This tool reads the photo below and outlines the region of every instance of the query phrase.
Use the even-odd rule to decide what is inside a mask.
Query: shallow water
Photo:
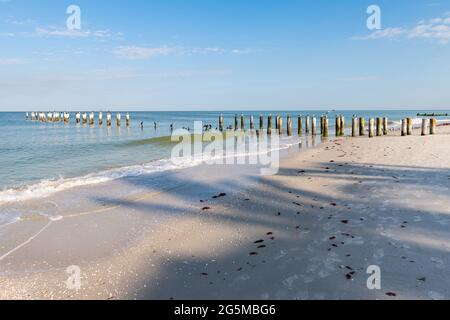
[[[218,112],[131,112],[131,126],[126,128],[124,113],[122,113],[122,127],[118,128],[114,123],[115,113],[113,113],[113,126],[109,128],[104,125],[100,128],[97,123],[93,126],[75,124],[75,113],[72,112],[69,124],[60,123],[45,123],[25,121],[25,113],[0,113],[0,189],[0,203],[41,197],[76,186],[94,184],[124,177],[176,169],[196,165],[197,161],[175,165],[169,160],[173,145],[168,137],[171,133],[170,124],[176,129],[194,127],[194,121],[203,121],[203,124],[211,124],[214,130],[218,125]],[[347,126],[353,114],[367,117],[386,116],[393,121],[397,121],[404,117],[416,115],[419,111],[347,111],[339,113],[347,117]],[[283,126],[286,126],[286,116],[289,112],[292,116],[293,131],[296,132],[297,121],[296,117],[299,112],[272,111],[263,113],[266,123],[268,114],[279,114],[284,116]],[[224,113],[224,126],[234,125],[234,112]],[[282,138],[282,147],[298,143],[298,138],[289,139]],[[331,135],[333,131],[335,112],[329,112]],[[325,113],[317,111],[302,111],[302,115]],[[259,112],[253,112],[255,119],[255,125],[259,125]],[[251,112],[245,112],[247,127]],[[153,122],[157,122],[156,130]],[[144,128],[139,125],[143,122]]]

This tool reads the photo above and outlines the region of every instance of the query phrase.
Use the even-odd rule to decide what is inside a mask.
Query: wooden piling
[[[76,115],[76,123],[79,124],[81,119],[81,117],[80,112],[77,112]]]
[[[241,114],[241,130],[244,131],[245,131],[245,118],[244,114]]]
[[[112,124],[112,116],[110,112],[108,112],[107,115],[107,125],[109,128]]]
[[[428,131],[428,123],[427,119],[422,119],[422,131],[421,135],[424,136],[426,136]]]
[[[307,136],[310,132],[310,117],[308,114],[305,119],[305,132]]]
[[[99,112],[98,119],[99,126],[102,126],[103,124],[103,113],[101,112]]]
[[[222,133],[223,129],[223,115],[224,114],[220,113],[219,118],[219,129]]]
[[[235,123],[234,127],[235,131],[237,131],[239,127],[238,126],[238,114],[235,114]]]
[[[252,113],[250,116],[250,129],[253,130],[254,128],[254,118]]]
[[[383,122],[381,117],[378,117],[377,120],[377,128],[376,132],[377,136],[382,136],[383,134],[382,126]]]
[[[280,135],[283,133],[283,118],[281,115],[279,118],[278,129],[278,131]]]
[[[267,134],[271,135],[272,133],[272,115],[269,115],[268,118],[267,133]]]
[[[126,114],[126,126],[129,127],[130,125],[130,116],[128,112]]]
[[[326,137],[326,139],[329,135],[329,121],[328,116],[325,116],[324,119],[324,126],[323,137]]]
[[[303,130],[303,118],[301,114],[299,114],[298,119],[298,135],[301,136],[302,136]]]
[[[339,137],[341,132],[341,127],[340,129],[341,123],[341,119],[339,115],[337,115],[336,118],[335,129],[335,133],[336,137]]]
[[[383,119],[383,133],[384,135],[388,135],[388,119],[389,118],[385,117]]]
[[[375,122],[374,118],[370,118],[369,123],[369,138],[373,138],[374,136]]]
[[[430,119],[430,135],[434,135],[436,134],[437,120],[435,118],[431,118],[433,119]]]
[[[357,136],[358,126],[358,120],[356,115],[354,115],[352,119],[352,137],[356,137]]]
[[[407,118],[407,135],[412,135],[413,127],[413,119],[411,118]]]
[[[323,136],[324,130],[324,117],[325,116],[321,115],[320,120],[320,135]]]
[[[292,124],[290,115],[288,115],[287,118],[287,134],[289,137],[292,136]]]
[[[30,113],[26,112],[26,121],[30,120],[29,119],[29,114]]]
[[[117,113],[116,118],[117,122],[117,126],[120,127],[121,125],[121,114],[119,113]]]
[[[90,125],[94,125],[94,121],[95,121],[94,117],[94,113],[92,111],[89,116],[89,121]]]
[[[365,136],[365,118],[361,117],[359,119],[359,135],[361,136]]]
[[[317,120],[315,115],[313,115],[312,120],[311,129],[313,137],[314,136],[317,134]]]
[[[401,136],[406,136],[407,134],[407,119],[402,119],[401,130]]]
[[[342,114],[340,117],[340,136],[345,136],[345,118]]]
[[[87,123],[87,114],[85,113],[83,113],[82,118],[82,123],[85,124]]]
[[[260,125],[259,125],[261,132],[264,128],[264,117],[261,113],[260,118]]]

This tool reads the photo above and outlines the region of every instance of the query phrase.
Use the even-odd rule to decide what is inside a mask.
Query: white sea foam
[[[88,174],[84,176],[72,178],[66,178],[62,177],[58,179],[50,180],[43,180],[37,183],[24,186],[20,188],[11,188],[0,191],[0,205],[13,202],[24,201],[33,199],[44,198],[59,192],[73,188],[103,183],[127,177],[135,177],[147,174],[188,168],[196,166],[208,161],[227,157],[221,154],[210,157],[200,156],[187,158],[185,162],[174,164],[171,159],[163,159],[140,165],[129,166],[102,171],[95,173]],[[279,148],[270,150],[271,152],[286,149],[299,142],[292,142],[282,144]],[[232,157],[237,157],[250,156],[249,152],[242,154],[233,154]],[[0,213],[1,220],[3,213]],[[267,153],[267,151],[258,153]]]

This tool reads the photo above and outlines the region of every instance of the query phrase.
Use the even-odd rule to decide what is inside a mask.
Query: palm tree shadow
[[[276,177],[263,178],[263,184],[257,184],[245,193],[232,191],[240,190],[240,182],[230,180],[212,185],[205,179],[189,180],[176,174],[164,177],[166,185],[184,187],[160,190],[171,203],[153,200],[133,201],[108,197],[94,198],[98,203],[116,205],[149,215],[162,214],[205,219],[209,224],[216,226],[227,224],[244,232],[244,237],[219,255],[212,252],[201,257],[186,254],[175,258],[169,254],[160,262],[158,278],[148,277],[136,290],[136,297],[141,299],[387,299],[386,292],[394,292],[401,298],[417,298],[450,297],[450,279],[444,272],[450,261],[449,211],[441,204],[450,202],[449,193],[435,194],[436,190],[448,191],[450,171],[444,168],[410,167],[335,162],[321,164],[317,169],[282,168]],[[383,291],[368,291],[366,270],[369,265],[380,265],[383,273]],[[327,194],[309,187],[309,182],[324,178],[336,187],[334,194]],[[145,178],[127,179],[130,185],[141,188],[149,187]],[[280,178],[285,176],[300,180],[295,187],[287,186]],[[245,229],[265,230],[256,237],[252,232],[246,238]],[[205,242],[205,251],[213,250],[217,244]],[[219,192],[230,192],[224,197],[213,199]],[[203,190],[193,199],[192,190]],[[212,207],[211,211],[201,211],[204,206]],[[431,200],[435,205],[425,205]]]

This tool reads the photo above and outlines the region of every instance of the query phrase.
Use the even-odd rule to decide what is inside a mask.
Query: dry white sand
[[[418,132],[409,137],[392,136],[377,138],[341,138],[326,143],[315,149],[299,153],[295,149],[283,163],[278,175],[255,181],[255,174],[245,175],[241,172],[230,178],[227,169],[207,166],[186,170],[161,177],[161,188],[148,189],[142,180],[126,180],[77,190],[76,202],[73,190],[42,201],[20,205],[31,212],[25,221],[0,228],[0,298],[17,299],[450,299],[450,232],[450,127],[439,127],[437,136],[420,137]],[[66,268],[71,265],[80,266],[82,273],[81,289],[77,291],[66,288]],[[374,264],[381,268],[381,290],[369,290],[366,285],[367,278],[366,269]],[[53,220],[31,213],[39,210],[62,216]],[[124,191],[105,198],[111,189]],[[226,196],[212,198],[224,191]]]

